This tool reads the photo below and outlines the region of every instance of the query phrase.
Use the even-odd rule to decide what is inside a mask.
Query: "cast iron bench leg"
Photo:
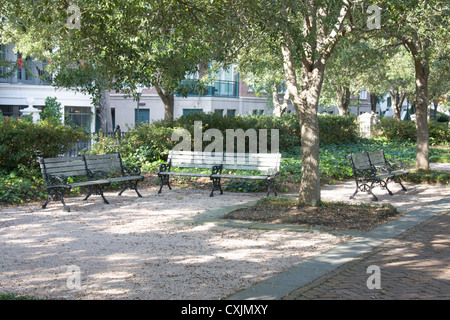
[[[220,191],[220,194],[223,194],[223,191],[221,187],[221,178],[211,178],[213,183],[212,190],[210,194],[210,197],[212,197],[215,195],[213,194],[216,187],[218,187]]]
[[[272,190],[273,188],[274,195],[277,196],[277,194],[275,184],[275,179],[267,179],[266,181],[268,189],[266,197],[270,195],[270,193]]]
[[[128,189],[135,190],[136,194],[137,192],[138,197],[142,197],[142,196],[139,192],[137,188],[137,185],[139,181],[127,181],[129,182],[124,182],[124,186],[120,192],[119,192],[118,196],[121,196],[124,191]]]
[[[160,179],[160,188],[158,192],[158,194],[161,193],[163,186],[166,185],[168,186],[169,190],[172,190],[172,188],[171,188],[169,180],[170,176],[168,175],[159,175]]]
[[[55,201],[60,200],[64,208],[65,213],[66,212],[70,212],[70,208],[65,204],[64,200],[64,196],[65,190],[61,191],[59,191],[52,189],[48,189],[47,192],[48,192],[48,196],[46,202],[42,205],[42,209],[44,209],[46,208],[50,201]]]

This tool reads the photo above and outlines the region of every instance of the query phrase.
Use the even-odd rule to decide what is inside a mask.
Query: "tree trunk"
[[[371,109],[372,114],[376,114],[376,108],[378,100],[378,96],[375,94],[371,93],[370,95],[370,99]]]
[[[437,120],[437,116],[439,101],[440,100],[436,99],[433,101],[434,109],[434,118],[433,116],[435,123]]]
[[[405,98],[406,98],[406,92],[400,93],[399,88],[392,88],[390,92],[393,111],[393,118],[396,120],[400,121],[401,119],[401,112],[403,103]]]
[[[415,93],[416,103],[415,101],[416,117],[417,145],[416,154],[416,169],[429,169],[429,142],[428,111],[428,80],[430,72],[429,63],[429,59],[426,52],[429,43],[426,41],[423,42],[411,40],[407,40],[406,44],[410,51],[414,59],[415,75]]]
[[[416,83],[416,118],[417,140],[416,163],[416,169],[429,169],[429,143],[428,112],[428,92],[427,94],[428,87],[429,67],[418,59],[415,59]]]
[[[108,90],[102,90],[101,95],[99,101],[99,115],[100,129],[104,132],[112,132],[112,117],[110,101],[110,94]]]
[[[164,106],[164,120],[173,120],[174,118],[174,94],[172,93],[165,93],[161,87],[160,89],[160,87],[156,85],[154,86],[159,96],[163,102]]]
[[[288,106],[289,96],[289,92],[287,89],[283,98],[283,102],[281,104],[279,100],[278,90],[276,85],[275,84],[272,88],[272,99],[274,107],[274,113],[273,111],[274,116],[275,116],[279,117],[286,112]]]
[[[301,150],[302,172],[299,194],[299,203],[307,205],[316,206],[321,203],[320,190],[319,157],[319,140],[318,109],[319,99],[324,77],[326,62],[340,39],[348,29],[342,26],[352,5],[349,1],[343,0],[336,22],[331,28],[327,25],[329,12],[315,1],[309,0],[303,2],[308,12],[303,21],[303,30],[298,30],[307,38],[311,37],[315,39],[303,43],[301,58],[302,64],[302,75],[301,92],[299,93],[293,56],[287,39],[282,39],[288,42],[283,43],[281,47],[284,68],[287,87],[293,104],[297,112],[301,131]]]
[[[337,96],[338,105],[337,106],[339,111],[339,115],[344,115],[347,113],[349,105],[350,105],[350,91],[348,87],[339,87],[336,92]]]
[[[290,49],[286,46],[282,46],[282,50],[284,63],[286,82],[292,101],[297,113],[301,130],[301,149],[302,171],[299,194],[299,203],[314,206],[319,205],[320,199],[319,150],[319,130],[317,113],[318,109],[319,96],[323,80],[325,65],[324,63],[316,63],[311,71],[303,65],[302,72],[302,88],[300,93],[298,90],[297,79]]]
[[[273,114],[275,116],[280,117],[282,113],[282,107],[279,100],[278,90],[276,85],[273,85],[272,88],[272,101],[274,109]]]

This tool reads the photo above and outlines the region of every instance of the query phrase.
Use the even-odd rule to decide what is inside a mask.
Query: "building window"
[[[65,106],[65,123],[71,126],[81,127],[83,128],[88,132],[90,132],[90,128],[92,116],[90,107],[77,107]]]
[[[215,109],[214,112],[215,114],[219,114],[223,116],[224,110],[225,109]]]
[[[3,116],[13,116],[15,115],[14,112],[14,107],[9,105],[5,106],[0,106],[0,111],[1,111]],[[17,117],[18,115],[18,114],[16,115]]]
[[[3,74],[7,73],[7,62],[6,64],[7,56],[7,49],[5,45],[1,45],[0,43],[1,58],[3,63],[2,65],[3,65],[0,69],[0,73]]]
[[[363,91],[360,91],[359,95],[359,99],[364,100],[368,99],[367,98],[367,91],[365,90],[361,90]]]
[[[183,109],[183,115],[187,115],[193,113],[203,113],[203,109]]]
[[[150,110],[148,109],[139,109],[139,120],[139,124],[149,124],[150,122]],[[138,121],[138,111],[136,108],[135,110],[135,123],[137,123]]]
[[[257,109],[253,110],[252,114],[255,115],[262,115],[264,114],[264,110],[262,109]]]
[[[20,117],[21,115],[21,110],[22,110],[28,107],[26,106],[8,105],[2,105],[1,107],[0,105],[0,110],[3,116],[14,117]],[[36,108],[37,108],[37,106],[33,106]]]
[[[227,115],[229,117],[234,117],[236,114],[236,110],[234,109],[228,109],[227,112],[226,116]]]

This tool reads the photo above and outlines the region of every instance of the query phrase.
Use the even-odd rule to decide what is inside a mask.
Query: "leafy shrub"
[[[88,150],[84,150],[80,153],[85,154],[96,155],[113,153],[120,152],[120,143],[118,138],[104,135],[101,131],[97,134],[92,135],[92,137],[95,141]]]
[[[384,137],[389,140],[394,141],[416,141],[416,130],[415,123],[411,121],[399,121],[394,119],[390,117],[384,117],[381,121],[374,126],[379,131],[378,135]]]
[[[379,130],[378,135],[386,138],[392,141],[416,141],[416,124],[411,121],[398,121],[394,119],[389,117],[385,117],[374,127]],[[430,144],[433,145],[448,144],[450,140],[450,132],[447,123],[443,123],[429,122],[429,132]]]
[[[160,124],[154,125],[145,124],[129,132],[123,139],[121,145],[121,151],[124,155],[141,164],[145,162],[153,162],[161,159],[159,158],[167,159],[168,152],[172,149],[175,144],[171,139],[173,128],[164,126]]]
[[[37,199],[44,198],[46,194],[43,188],[42,179],[38,177],[25,178],[17,176],[14,172],[9,174],[0,173],[0,203],[20,203]]]
[[[450,122],[450,116],[447,115],[442,113],[439,113],[437,117],[437,122],[442,122],[446,123]]]
[[[430,145],[437,145],[448,144],[450,141],[450,132],[448,124],[444,122],[430,122],[429,125]]]
[[[157,122],[155,125],[143,124],[137,128],[131,130],[123,137],[119,141],[119,137],[112,137],[99,133],[93,137],[96,141],[89,149],[82,152],[85,154],[104,154],[120,152],[126,165],[147,166],[151,163],[158,161],[162,158],[167,159],[168,152],[175,144],[171,139],[173,128],[164,126]]]
[[[23,176],[27,176],[31,174],[37,175],[38,168],[37,157],[55,157],[66,152],[74,142],[81,140],[85,138],[84,134],[80,131],[65,127],[61,125],[56,126],[46,121],[42,121],[37,124],[23,121],[11,120],[9,121],[0,121],[0,170],[7,172],[16,171]]]
[[[45,107],[41,113],[40,114],[40,119],[42,120],[46,120],[51,123],[57,125],[61,124],[62,120],[61,104],[55,100],[57,100],[57,98],[55,97],[47,97],[45,100]]]
[[[320,140],[321,144],[341,144],[345,143],[354,142],[358,140],[359,127],[357,123],[357,117],[350,115],[345,116],[335,115],[327,115],[325,116],[319,116],[319,120]]]
[[[260,129],[267,129],[267,150],[271,150],[271,138],[270,129],[279,129],[279,148],[280,152],[284,152],[300,145],[301,132],[297,114],[285,114],[280,117],[272,116],[274,115],[246,116],[224,117],[218,114],[210,113],[193,113],[181,117],[171,122],[165,122],[159,123],[165,126],[179,127],[187,129],[191,135],[192,139],[194,138],[194,121],[201,121],[203,126],[203,132],[211,128],[218,129],[222,134],[224,138],[224,150],[226,150],[226,129],[242,129],[244,132],[250,129],[254,129],[258,134]],[[345,116],[331,115],[329,116],[319,116],[319,129],[320,143],[327,144],[333,143],[338,144],[352,142],[356,141],[358,137],[358,127],[355,116]],[[209,141],[203,141],[203,148],[209,144]]]

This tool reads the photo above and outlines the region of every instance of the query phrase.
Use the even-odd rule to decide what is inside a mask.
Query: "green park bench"
[[[406,189],[401,182],[401,177],[409,173],[405,169],[396,167],[392,165],[386,160],[383,150],[373,152],[364,152],[357,154],[351,154],[347,156],[350,162],[356,184],[356,189],[350,199],[354,199],[355,195],[360,191],[369,193],[372,197],[372,201],[378,201],[378,198],[373,194],[372,189],[377,186],[384,188],[388,191],[389,195],[394,195],[387,186],[390,181],[398,182],[406,192]]]
[[[50,201],[61,201],[64,207],[64,211],[70,212],[63,199],[73,188],[84,187],[88,189],[87,196],[82,200],[86,200],[92,195],[100,195],[103,199],[105,204],[109,204],[103,193],[105,187],[115,182],[121,182],[125,187],[120,191],[119,196],[128,188],[134,189],[140,198],[141,196],[137,189],[137,183],[144,179],[138,168],[128,168],[123,165],[120,154],[116,153],[115,154],[86,156],[47,158],[38,158],[41,171],[47,191],[47,201],[41,206],[44,210]]]

